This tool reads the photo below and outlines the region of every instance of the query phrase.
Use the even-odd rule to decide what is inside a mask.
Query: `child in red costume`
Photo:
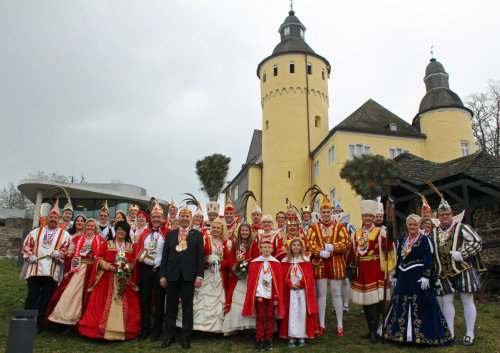
[[[243,316],[254,316],[256,313],[256,329],[257,351],[271,350],[274,325],[275,306],[277,306],[277,316],[281,318],[284,314],[283,295],[283,280],[280,263],[271,255],[273,251],[273,244],[270,240],[265,240],[260,245],[262,254],[251,262],[249,269],[249,273],[247,287],[247,291],[242,313]]]
[[[304,246],[303,241],[299,238],[295,238],[290,241],[287,256],[282,263],[282,273],[284,278],[285,288],[283,292],[285,311],[284,319],[281,320],[279,333],[280,337],[289,338],[288,347],[296,347],[296,339],[298,339],[298,346],[305,346],[305,338],[315,338],[315,333],[319,332],[317,316],[318,309],[316,299],[313,268],[308,258],[304,254]]]

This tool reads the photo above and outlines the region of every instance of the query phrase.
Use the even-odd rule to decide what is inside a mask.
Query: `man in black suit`
[[[169,346],[175,341],[176,333],[176,319],[178,311],[178,299],[180,294],[182,305],[182,333],[181,338],[182,348],[189,348],[190,344],[189,340],[193,327],[193,303],[194,289],[199,287],[202,283],[204,272],[204,262],[203,239],[202,232],[190,228],[192,216],[190,209],[185,208],[181,210],[179,216],[180,228],[169,231],[166,235],[161,264],[160,269],[160,284],[165,288],[169,287],[167,291],[166,314],[167,322],[166,339],[161,346],[163,349]]]

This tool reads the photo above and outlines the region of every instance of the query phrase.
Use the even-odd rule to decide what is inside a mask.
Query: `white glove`
[[[51,255],[52,258],[54,259],[58,259],[60,256],[60,252],[56,250],[54,250]]]
[[[389,275],[389,281],[391,285],[392,288],[395,288],[397,283],[397,278],[392,275]]]
[[[463,261],[463,257],[460,251],[451,251],[451,257],[454,261],[458,262],[462,262]]]
[[[420,282],[421,284],[421,288],[422,290],[426,290],[430,288],[429,281],[429,279],[423,277],[421,278],[416,282]]]
[[[325,259],[329,258],[331,253],[330,252],[325,250],[321,250],[320,253],[320,257],[324,259]]]
[[[35,255],[31,255],[29,258],[29,262],[32,263],[36,263],[38,260],[36,256]]]
[[[154,261],[148,258],[144,258],[143,263],[147,265],[151,266],[155,265]]]
[[[331,253],[334,251],[334,248],[332,244],[326,243],[325,244],[325,250]]]

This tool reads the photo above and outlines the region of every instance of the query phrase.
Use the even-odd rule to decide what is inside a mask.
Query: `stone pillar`
[[[43,198],[43,190],[41,189],[40,188],[37,192],[36,201],[34,211],[32,228],[35,228],[39,226],[40,213],[41,209],[42,202]]]

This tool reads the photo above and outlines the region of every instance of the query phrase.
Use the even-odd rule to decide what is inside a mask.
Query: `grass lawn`
[[[291,352],[295,351],[308,352],[412,352],[422,351],[422,347],[390,344],[380,344],[372,345],[366,340],[361,339],[360,335],[367,333],[366,323],[360,307],[354,304],[350,304],[350,314],[344,318],[345,337],[340,339],[335,336],[335,317],[331,313],[329,303],[325,336],[309,341],[305,348],[287,348],[285,339],[275,339],[273,352]],[[172,352],[182,351],[179,342],[164,350],[159,349],[161,342],[140,341],[136,339],[124,342],[110,342],[87,339],[76,333],[62,334],[63,329],[54,327],[37,336],[34,352],[144,352],[157,351]],[[478,315],[476,326],[476,345],[468,348],[461,345],[462,338],[465,333],[465,325],[461,306],[457,297],[456,304],[456,311],[455,332],[459,338],[458,342],[448,347],[430,348],[425,348],[424,352],[500,352],[500,307],[499,302],[487,303],[477,303]],[[20,271],[13,260],[0,260],[0,352],[5,352],[12,309],[23,309],[26,295],[26,282],[17,278]],[[207,334],[195,332],[192,338],[191,352],[254,352],[254,337],[248,337],[239,336],[235,338],[223,337],[217,334]]]

